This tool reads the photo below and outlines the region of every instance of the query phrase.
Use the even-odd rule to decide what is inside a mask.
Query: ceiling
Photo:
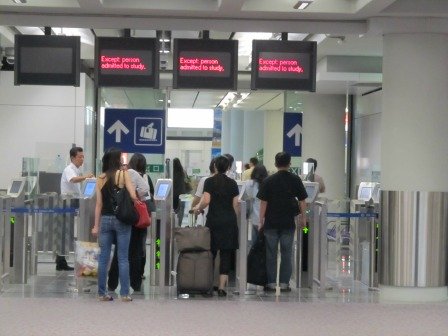
[[[43,34],[43,26],[51,26],[54,34],[80,35],[82,44],[81,57],[88,67],[93,67],[94,43],[95,36],[122,36],[125,29],[129,29],[132,37],[156,37],[156,30],[171,31],[171,38],[199,38],[204,30],[209,30],[211,39],[239,39],[239,92],[250,92],[250,51],[252,39],[280,39],[280,32],[288,32],[288,40],[309,40],[318,42],[317,93],[326,94],[364,93],[381,86],[382,76],[381,62],[382,52],[381,26],[375,20],[386,18],[392,20],[403,19],[412,20],[421,17],[448,18],[448,1],[443,0],[315,0],[304,10],[293,9],[298,0],[125,0],[21,0],[27,2],[17,4],[18,0],[0,0],[0,44],[2,55],[13,61],[14,34]],[[219,105],[227,91],[169,91],[170,82],[171,53],[160,55],[165,69],[161,75],[161,87],[167,90],[172,107],[187,107],[208,108]],[[149,94],[145,89],[108,89],[103,93],[110,104],[121,104],[140,107],[150,100],[157,101],[161,98],[157,92]],[[257,110],[282,109],[284,104],[283,93],[274,91],[257,91],[252,93],[239,105],[244,109]]]

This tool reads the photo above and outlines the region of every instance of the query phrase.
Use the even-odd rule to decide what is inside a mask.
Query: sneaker
[[[98,299],[100,301],[113,301],[113,297],[109,295],[101,295],[103,296],[99,296]]]
[[[128,295],[126,296],[122,296],[121,299],[122,302],[129,302],[133,301],[132,297]]]
[[[291,288],[288,286],[289,287],[280,288],[280,291],[283,292],[291,292]]]

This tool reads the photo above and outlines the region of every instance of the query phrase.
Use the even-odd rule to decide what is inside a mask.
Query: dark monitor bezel
[[[316,78],[317,56],[317,43],[312,41],[291,41],[253,40],[252,49],[251,85],[252,90],[262,89],[283,90],[293,90],[315,92],[316,90]],[[280,76],[273,78],[260,78],[257,63],[258,65],[259,54],[262,52],[289,53],[304,53],[309,54],[310,59],[309,68],[309,77],[306,79],[297,79],[283,78]]]
[[[174,39],[173,66],[173,89],[206,89],[229,90],[237,90],[238,72],[238,40],[221,40],[199,39]],[[180,76],[179,61],[178,63],[180,53],[185,51],[198,52],[226,52],[230,53],[230,74],[228,78],[204,76],[197,77],[189,76]]]
[[[43,35],[15,35],[15,54],[14,77],[14,81],[15,85],[41,85],[80,86],[80,65],[81,61],[80,50],[80,36],[65,36]],[[22,49],[27,47],[32,48],[48,48],[49,52],[50,52],[52,48],[70,48],[72,52],[71,73],[57,73],[39,72],[35,73],[25,72],[21,70],[22,65],[21,61]]]
[[[95,64],[94,68],[95,74],[95,84],[99,87],[134,87],[159,88],[159,43],[157,39],[153,38],[138,38],[116,37],[97,37],[95,41]],[[100,52],[107,49],[120,50],[150,51],[152,54],[151,75],[108,74],[101,74],[100,67]]]

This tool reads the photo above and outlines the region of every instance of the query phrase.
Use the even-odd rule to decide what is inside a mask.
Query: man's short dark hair
[[[79,147],[72,147],[70,150],[70,158],[75,158],[79,152],[83,152],[83,148]]]
[[[249,158],[251,159],[249,160],[251,164],[252,162],[253,166],[256,166],[259,162],[257,158],[256,157],[251,157],[253,158]]]
[[[291,156],[289,153],[285,152],[280,152],[276,154],[275,159],[275,166],[278,168],[283,168],[288,167],[289,164],[290,166],[291,160]]]

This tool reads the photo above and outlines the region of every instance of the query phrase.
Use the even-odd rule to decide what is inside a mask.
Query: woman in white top
[[[198,184],[191,207],[192,210],[199,203],[201,199],[203,194],[204,184],[206,179],[216,174],[215,165],[215,158],[212,158],[211,163],[210,161],[209,168],[210,174],[209,176],[205,176],[200,179]],[[207,215],[208,209],[208,207],[206,207],[203,214],[198,216],[203,216],[203,220],[202,221],[204,225],[205,223],[205,219]]]
[[[249,220],[252,224],[252,244],[254,244],[258,238],[258,226],[260,222],[259,218],[260,206],[260,200],[256,196],[258,192],[260,186],[263,181],[268,175],[268,173],[264,165],[259,164],[255,166],[251,174],[251,179],[245,182],[243,189],[241,190],[240,199],[247,201],[247,207],[249,216]]]

